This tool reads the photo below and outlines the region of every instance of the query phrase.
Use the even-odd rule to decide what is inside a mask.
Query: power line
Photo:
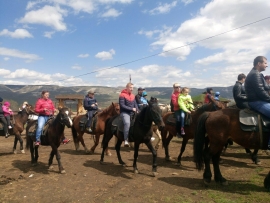
[[[255,24],[262,21],[266,20],[270,18],[270,16],[250,23],[244,25],[227,31],[214,35],[211,36],[197,41],[193,42],[177,47],[161,52],[147,56],[137,59],[127,62],[113,66],[112,67],[95,70],[87,73],[75,76],[73,76],[67,79],[58,80],[60,83],[60,81],[64,81],[69,79],[76,78],[84,76],[95,73],[101,71],[110,69],[118,67],[139,61],[149,58],[165,53],[173,51],[177,49],[178,49],[191,45],[204,41],[208,40],[215,37],[223,35],[236,30],[246,27],[250,25]]]

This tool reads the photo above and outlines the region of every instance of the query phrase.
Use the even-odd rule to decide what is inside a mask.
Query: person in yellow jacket
[[[180,95],[179,93],[178,102],[181,112],[181,135],[185,135],[184,127],[185,121],[185,113],[191,114],[191,111],[194,110],[194,107],[192,99],[190,95],[189,94],[189,88],[185,87],[184,88],[183,87]]]

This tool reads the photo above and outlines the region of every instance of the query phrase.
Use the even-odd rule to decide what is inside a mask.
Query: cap
[[[94,94],[96,92],[94,90],[90,90],[89,89],[88,94]]]
[[[7,101],[5,101],[4,104],[6,106],[10,106],[10,103]]]
[[[145,88],[140,87],[139,86],[138,91],[143,90],[145,90]]]
[[[143,98],[145,96],[147,96],[147,92],[143,92],[142,94]]]
[[[29,102],[25,101],[24,100],[23,105],[28,105],[28,103]]]
[[[0,96],[0,102],[4,101],[3,100]]]
[[[215,92],[215,96],[220,96],[220,92]]]

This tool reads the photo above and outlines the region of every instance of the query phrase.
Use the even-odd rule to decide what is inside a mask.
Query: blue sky
[[[234,84],[238,74],[243,72],[247,75],[252,66],[253,59],[260,54],[269,58],[270,41],[269,28],[270,19],[265,20],[232,32],[188,46],[163,53],[162,52],[176,48],[247,24],[270,16],[270,1],[234,0],[215,0],[211,1],[185,0],[157,1],[149,0],[33,0],[0,0],[0,84],[45,85],[50,84],[68,86],[81,85],[94,86],[98,85],[107,86],[124,86],[129,80],[129,74],[131,74],[133,83],[137,86],[172,86],[173,83],[178,82],[183,86],[203,88],[210,86],[229,86]],[[98,72],[80,77],[73,77],[98,70]],[[157,54],[155,56],[131,63],[129,62]],[[122,66],[110,68],[124,63],[128,63]],[[270,74],[268,70],[263,74]]]

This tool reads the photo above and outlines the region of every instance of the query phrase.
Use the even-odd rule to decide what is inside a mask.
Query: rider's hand
[[[44,108],[44,112],[48,111],[46,110],[48,109]]]
[[[95,105],[98,105],[98,103],[95,103]]]
[[[90,105],[93,107],[96,105],[94,104]]]
[[[191,111],[187,111],[188,114],[191,114]]]
[[[131,109],[135,112],[138,110],[135,108]]]

